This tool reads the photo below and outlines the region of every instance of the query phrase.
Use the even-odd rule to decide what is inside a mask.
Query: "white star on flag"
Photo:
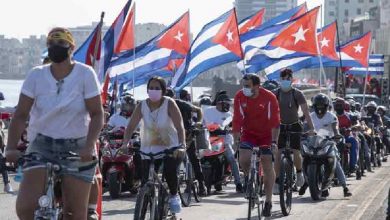
[[[229,30],[231,29],[229,29],[226,35],[228,39],[228,42],[233,41],[233,33]]]
[[[362,53],[362,49],[365,47],[363,47],[359,44],[355,46],[354,45],[355,53]]]
[[[329,44],[330,40],[326,39],[326,38],[325,36],[322,41],[320,41],[321,45],[321,49],[323,47],[329,47]]]
[[[295,37],[295,40],[294,45],[296,45],[299,41],[303,40],[301,41],[306,41],[304,34],[310,29],[307,29],[303,30],[303,26],[301,25],[298,31],[294,34],[291,36]]]
[[[176,39],[181,42],[182,42],[182,39],[180,38],[182,38],[184,34],[179,31],[178,32],[177,34],[174,38]]]
[[[255,29],[255,26],[251,26],[247,28],[247,30],[251,30]]]

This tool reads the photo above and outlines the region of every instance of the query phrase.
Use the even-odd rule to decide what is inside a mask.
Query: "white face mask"
[[[253,94],[252,89],[250,88],[243,88],[243,94],[247,97],[251,97]]]

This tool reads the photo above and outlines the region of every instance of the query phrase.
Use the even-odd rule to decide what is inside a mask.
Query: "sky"
[[[56,26],[71,27],[89,25],[94,21],[99,21],[101,11],[105,11],[105,16],[104,20],[106,25],[110,25],[128,0],[26,0],[3,0],[0,10],[0,35],[4,35],[8,38],[14,37],[20,39],[33,35],[39,35],[46,34],[51,28]],[[198,33],[204,25],[233,7],[233,0],[138,0],[136,3],[136,23],[156,22],[167,25],[175,21],[177,18],[188,10],[190,10],[190,16],[191,32]],[[306,0],[310,9],[325,0]],[[305,0],[298,0],[298,3],[303,3]]]

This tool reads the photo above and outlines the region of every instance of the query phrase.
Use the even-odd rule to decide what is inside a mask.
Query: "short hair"
[[[186,99],[189,93],[187,90],[183,89],[182,89],[179,94],[179,98],[182,99]]]
[[[162,77],[156,76],[151,77],[148,81],[147,85],[147,89],[149,89],[149,87],[150,83],[154,80],[158,82],[159,82],[162,92],[162,94],[166,94],[167,89],[167,85],[165,81]]]
[[[171,98],[175,97],[174,96],[174,92],[171,88],[167,88],[165,95],[166,96],[170,97]]]
[[[286,77],[292,78],[293,76],[293,71],[291,69],[287,68],[283,70],[280,72],[280,77],[282,78],[288,76]]]
[[[260,85],[260,77],[258,75],[254,74],[246,74],[245,76],[244,74],[243,80],[251,80],[254,86],[256,85]]]

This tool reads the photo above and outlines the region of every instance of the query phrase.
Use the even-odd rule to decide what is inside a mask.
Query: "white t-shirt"
[[[230,112],[219,112],[215,106],[209,106],[211,107],[206,107],[202,108],[203,112],[203,116],[206,126],[212,124],[217,124],[222,126],[227,125],[232,121],[232,113]]]
[[[315,131],[318,132],[321,130],[327,131],[327,136],[331,136],[330,137],[334,136],[333,127],[332,129],[332,124],[336,123],[336,126],[338,126],[338,120],[336,115],[335,114],[328,111],[322,118],[318,118],[317,114],[314,112],[313,111],[310,115],[314,126]]]
[[[129,120],[130,119],[127,119],[123,116],[119,114],[121,113],[117,113],[112,116],[111,116],[109,120],[108,125],[114,127],[113,129],[120,129],[118,128],[122,127],[126,128],[128,124]]]
[[[50,70],[50,64],[36,67],[30,71],[22,86],[21,93],[35,100],[30,113],[30,120],[28,130],[28,141],[33,141],[38,133],[54,138],[79,138],[87,135],[90,118],[84,100],[100,95],[100,85],[93,69],[85,64],[75,62],[72,72],[60,82],[54,78]]]

